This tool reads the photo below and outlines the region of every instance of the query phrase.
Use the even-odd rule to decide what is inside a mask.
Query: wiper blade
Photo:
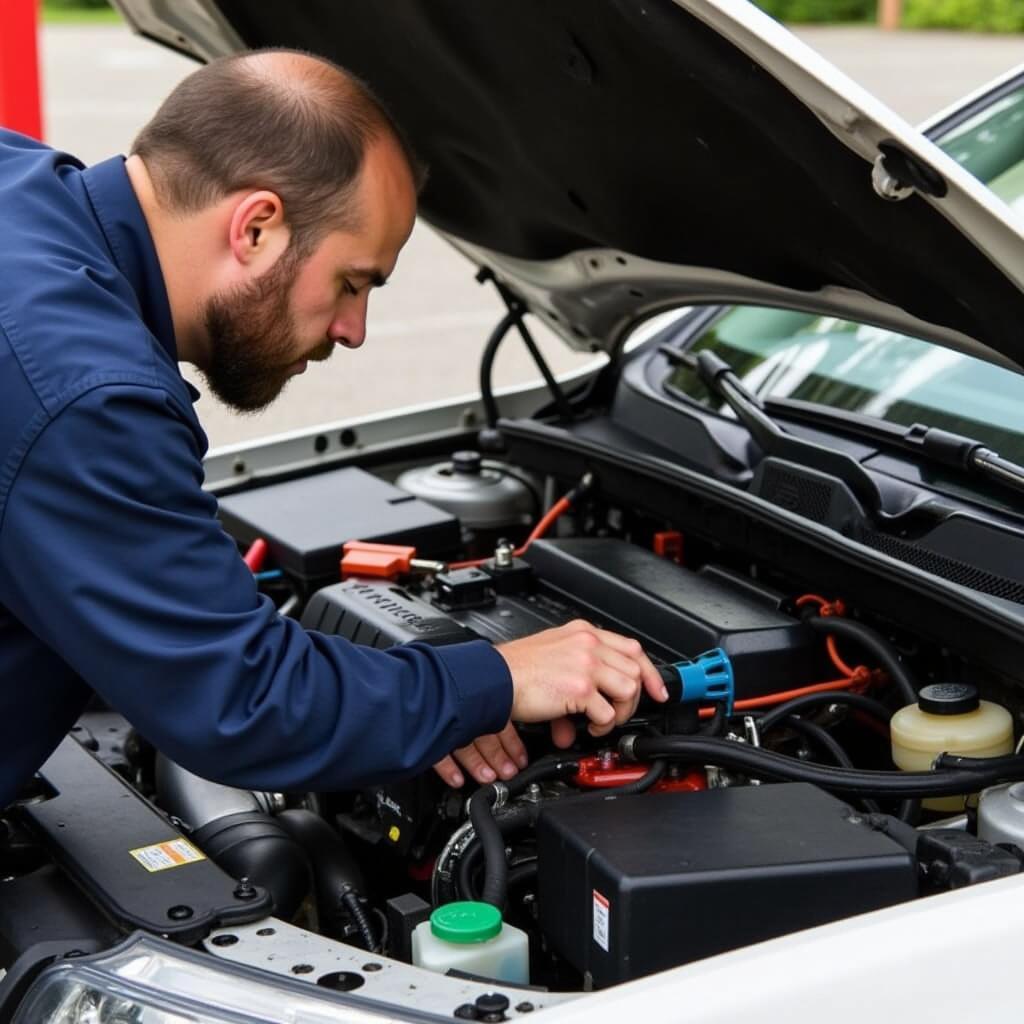
[[[728,363],[710,350],[703,350],[688,359],[685,355],[680,361],[694,369],[704,384],[730,407],[764,453],[804,465],[842,480],[870,514],[882,511],[882,499],[877,484],[859,462],[845,453],[790,434],[766,412],[760,400],[745,387]]]
[[[982,476],[1020,492],[1024,492],[1024,467],[1004,458],[980,441],[968,437],[918,423],[901,432],[899,443],[910,450],[918,451],[934,461]]]
[[[917,423],[907,427],[861,414],[824,406],[816,403],[786,398],[769,398],[763,405],[786,417],[835,427],[843,432],[860,436],[876,445],[905,449],[936,463],[954,468],[968,475],[982,476],[1018,492],[1024,492],[1024,467],[1001,456],[982,441],[925,424]]]

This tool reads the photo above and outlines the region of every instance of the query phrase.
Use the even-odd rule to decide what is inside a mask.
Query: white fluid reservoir
[[[943,753],[979,758],[994,757],[1011,753],[1013,748],[1013,718],[1003,706],[979,699],[977,688],[967,684],[932,684],[921,689],[917,703],[902,708],[894,714],[890,723],[893,762],[904,771],[929,771],[936,757]],[[922,803],[926,808],[949,811],[964,810],[964,796],[928,798]]]
[[[435,910],[428,921],[424,921],[415,928],[412,935],[412,960],[415,965],[443,973],[453,969],[510,983],[529,984],[529,956],[528,937],[525,932],[502,921],[501,912],[491,904],[472,901],[463,901],[447,904]]]

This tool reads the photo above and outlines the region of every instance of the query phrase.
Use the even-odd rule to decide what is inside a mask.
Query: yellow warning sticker
[[[131,850],[131,855],[149,872],[156,872],[206,859],[204,854],[185,839],[176,839]]]

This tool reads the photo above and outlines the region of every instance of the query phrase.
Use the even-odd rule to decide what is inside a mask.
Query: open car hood
[[[1024,366],[1024,238],[1015,214],[958,164],[746,0],[521,0],[515,3],[403,0],[357,4],[320,0],[285,5],[239,0],[115,0],[138,31],[204,59],[245,46],[288,45],[329,56],[370,82],[393,112],[430,168],[420,214],[476,263],[489,268],[575,348],[613,348],[637,318],[680,303],[727,301],[777,303],[865,319],[933,339],[1004,365]]]

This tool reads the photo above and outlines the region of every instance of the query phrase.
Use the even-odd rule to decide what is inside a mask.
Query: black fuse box
[[[543,809],[538,824],[538,901],[541,929],[552,947],[600,988],[760,941],[907,900],[917,895],[917,870],[913,855],[885,834],[870,828],[861,814],[812,785],[795,783],[709,790],[696,793],[647,794],[596,801],[554,801]]]
[[[267,540],[274,563],[311,588],[337,580],[343,543],[354,540],[415,546],[420,557],[443,559],[457,554],[461,540],[458,518],[355,466],[325,472],[228,496],[219,501],[219,515],[225,530],[237,541],[246,545],[260,536]]]

